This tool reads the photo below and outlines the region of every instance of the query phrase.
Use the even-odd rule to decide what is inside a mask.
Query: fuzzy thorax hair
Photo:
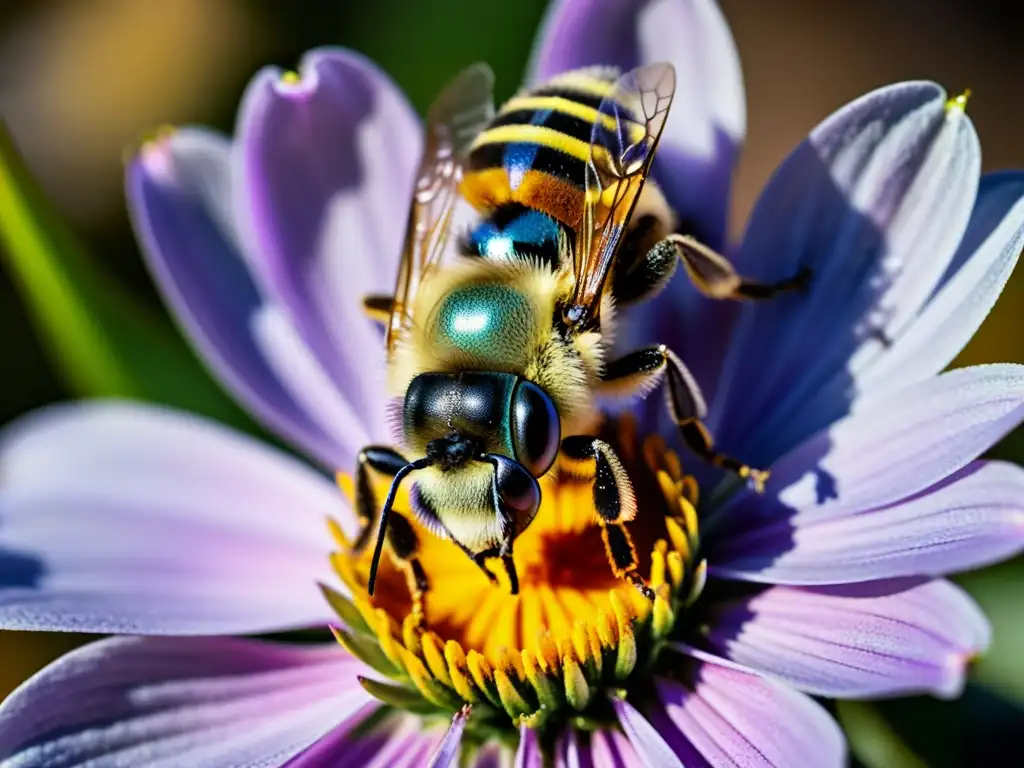
[[[574,287],[570,269],[552,271],[550,267],[519,258],[502,261],[474,258],[459,258],[425,277],[415,298],[412,324],[399,340],[391,361],[389,383],[394,397],[402,397],[414,377],[424,372],[493,371],[517,374],[541,386],[551,397],[561,417],[563,434],[574,434],[591,427],[598,418],[594,396],[615,311],[609,299],[602,308],[602,333],[588,332],[566,338],[555,326],[556,308],[568,301]],[[451,302],[486,294],[490,308],[497,307],[501,322],[485,344],[461,345],[454,343],[448,330]]]

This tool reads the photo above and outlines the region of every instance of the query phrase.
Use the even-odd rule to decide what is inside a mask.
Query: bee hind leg
[[[601,391],[613,394],[628,392],[648,392],[666,379],[666,398],[669,411],[688,447],[708,463],[734,472],[742,478],[750,481],[756,491],[761,492],[769,475],[767,471],[753,468],[727,455],[714,451],[712,438],[702,420],[706,414],[706,406],[698,384],[681,360],[663,344],[637,350],[609,363],[602,374]]]
[[[393,478],[408,462],[397,451],[385,446],[367,446],[358,454],[355,475],[354,508],[363,526],[353,544],[353,553],[360,553],[371,540],[374,529],[373,522],[379,511],[379,502],[374,491],[370,470]],[[386,539],[390,556],[397,567],[404,572],[413,605],[413,613],[418,625],[425,621],[425,597],[429,587],[428,579],[420,561],[416,555],[419,550],[419,539],[409,520],[393,509],[387,524]]]
[[[624,524],[634,518],[636,513],[636,500],[632,485],[618,457],[610,445],[596,438],[585,436],[572,436],[564,439],[561,444],[562,453],[568,459],[567,468],[571,471],[593,477],[593,502],[602,530],[602,536],[611,568],[616,576],[634,585],[646,598],[653,600],[656,594],[643,580],[638,571],[638,561],[634,544]]]
[[[703,295],[718,299],[749,300],[766,300],[783,293],[804,288],[810,278],[810,271],[804,267],[791,278],[775,283],[766,283],[740,276],[725,257],[691,237],[672,233],[652,246],[645,254],[613,275],[612,291],[617,303],[624,305],[652,296],[660,290],[674,274],[677,264],[680,260],[694,285]]]
[[[803,268],[790,278],[776,283],[767,283],[742,277],[725,257],[691,237],[674,233],[653,248],[652,252],[660,248],[675,250],[687,273],[696,288],[705,295],[715,299],[758,300],[770,299],[781,293],[803,289],[811,277],[809,269]]]

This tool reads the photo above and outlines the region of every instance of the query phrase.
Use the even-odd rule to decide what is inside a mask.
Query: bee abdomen
[[[613,118],[598,111],[599,104],[613,91],[615,72],[607,68],[590,68],[567,73],[518,95],[505,104],[487,127],[477,137],[471,146],[461,190],[466,199],[480,211],[490,211],[510,201],[544,212],[563,225],[574,230],[579,227],[583,205],[583,187],[593,125],[599,121],[612,131],[615,125]]]

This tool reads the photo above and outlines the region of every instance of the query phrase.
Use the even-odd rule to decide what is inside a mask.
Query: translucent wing
[[[428,111],[424,153],[418,171],[407,222],[406,233],[387,333],[387,347],[389,354],[411,319],[411,312],[417,289],[425,276],[441,257],[450,234],[453,213],[465,155],[472,141],[493,116],[493,73],[486,64],[477,63],[464,70],[448,83]]]
[[[605,283],[618,246],[652,163],[656,147],[664,126],[675,90],[675,71],[670,63],[657,63],[635,69],[621,77],[599,107],[599,115],[592,129],[589,159],[586,166],[584,215],[574,254],[575,288],[573,301],[567,311],[567,320],[578,328],[597,319]]]

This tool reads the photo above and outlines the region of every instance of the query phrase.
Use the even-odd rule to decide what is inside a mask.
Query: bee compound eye
[[[560,420],[556,407],[548,394],[542,388],[531,382],[522,379],[517,385],[512,406],[511,427],[515,458],[536,477],[540,477],[549,469],[558,453],[560,441]]]

